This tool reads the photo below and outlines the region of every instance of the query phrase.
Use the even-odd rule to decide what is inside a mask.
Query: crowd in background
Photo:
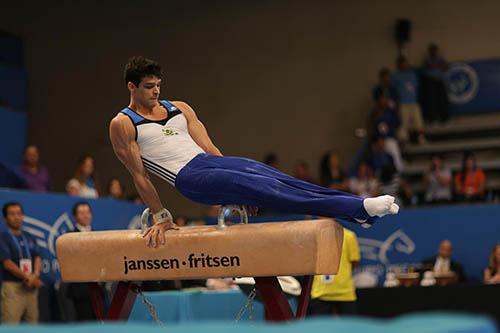
[[[486,200],[486,176],[482,169],[477,166],[473,152],[464,152],[461,170],[453,175],[450,169],[438,155],[430,157],[427,169],[418,187],[411,186],[404,177],[405,162],[402,157],[401,147],[409,143],[422,144],[427,142],[424,132],[424,118],[428,123],[445,122],[448,118],[448,102],[444,77],[448,66],[436,45],[431,44],[422,65],[419,70],[411,66],[405,56],[399,56],[396,60],[395,71],[383,67],[379,72],[378,81],[372,90],[373,106],[367,117],[365,141],[348,168],[334,151],[327,152],[321,159],[318,180],[312,175],[307,162],[302,160],[296,162],[291,173],[299,179],[331,188],[349,192],[365,197],[387,194],[395,196],[399,205],[409,205]],[[105,187],[97,175],[96,161],[92,155],[86,154],[80,158],[72,176],[66,183],[66,191],[69,195],[87,198],[107,197],[141,203],[141,199],[134,190],[127,192],[120,180],[115,178],[109,179]],[[50,173],[40,162],[40,153],[37,145],[29,145],[25,149],[23,163],[15,172],[8,175],[7,187],[22,188],[34,191],[45,192],[51,190]],[[276,154],[270,153],[265,157],[263,162],[280,169],[279,160]]]

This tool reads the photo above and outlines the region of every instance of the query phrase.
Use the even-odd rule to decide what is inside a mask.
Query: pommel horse
[[[242,224],[226,225],[224,219],[224,209],[236,209],[229,206],[221,209],[217,226],[184,227],[166,232],[166,243],[155,248],[147,248],[139,230],[125,230],[67,233],[57,239],[56,248],[63,282],[87,282],[97,320],[127,320],[136,299],[139,281],[150,280],[199,279],[234,277],[254,277],[257,290],[264,304],[266,320],[281,321],[304,318],[307,312],[313,275],[335,275],[339,267],[343,237],[343,228],[332,219],[247,224],[248,219],[244,210],[236,206],[242,220]],[[294,314],[276,276],[304,276],[297,310]],[[104,310],[102,295],[98,282],[119,282],[106,314]],[[146,210],[143,216],[143,230],[148,214]]]

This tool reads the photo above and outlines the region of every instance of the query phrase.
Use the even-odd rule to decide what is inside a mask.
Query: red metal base
[[[131,311],[135,302],[137,295],[137,285],[129,282],[119,282],[113,295],[111,303],[107,312],[105,312],[103,298],[103,292],[101,286],[97,283],[89,283],[89,288],[92,304],[97,320],[108,320],[113,321],[124,320],[128,320]]]
[[[309,301],[313,276],[305,276],[302,285],[302,290],[300,296],[296,314],[294,315],[287,298],[282,290],[277,278],[275,277],[259,277],[255,278],[257,289],[259,291],[265,307],[265,318],[269,321],[285,321],[295,319],[301,319],[305,318]]]
[[[302,285],[302,289],[296,313],[295,315],[276,277],[259,277],[255,278],[257,290],[258,290],[265,306],[265,318],[269,321],[286,321],[294,319],[301,319],[305,318],[309,301],[313,276],[305,276]],[[105,313],[102,289],[98,283],[89,283],[89,290],[93,307],[97,320],[109,320],[111,321],[128,319],[138,293],[138,285],[130,282],[119,282],[112,299],[109,309]]]

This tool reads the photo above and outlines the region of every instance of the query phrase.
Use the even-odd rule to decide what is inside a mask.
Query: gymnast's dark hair
[[[128,84],[128,82],[132,82],[137,88],[142,79],[149,76],[155,76],[161,79],[162,77],[162,73],[160,65],[156,62],[150,59],[146,58],[142,56],[135,56],[130,58],[125,66],[124,73],[125,84]]]

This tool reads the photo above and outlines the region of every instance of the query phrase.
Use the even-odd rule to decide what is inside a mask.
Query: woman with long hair
[[[500,282],[500,244],[496,244],[492,250],[490,255],[488,267],[485,269],[484,274],[484,282],[490,284],[499,284]]]
[[[477,166],[476,160],[474,154],[470,152],[465,152],[462,163],[462,168],[460,172],[456,174],[454,181],[456,197],[458,201],[479,201],[484,199],[485,195],[485,186],[486,178],[482,169]]]
[[[90,198],[98,198],[100,191],[100,186],[96,174],[95,159],[90,155],[86,154],[80,158],[76,169],[73,178],[68,181],[66,188],[67,188],[68,194],[73,195]]]

